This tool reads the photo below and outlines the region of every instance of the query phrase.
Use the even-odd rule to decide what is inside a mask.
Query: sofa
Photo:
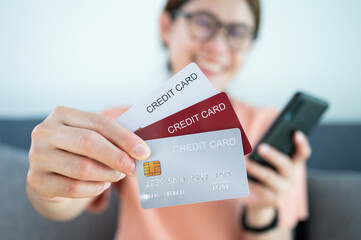
[[[322,124],[315,129],[310,136],[310,141],[314,152],[307,163],[308,173],[308,190],[310,217],[307,221],[299,223],[295,231],[295,238],[311,240],[361,239],[361,146],[360,142],[361,132],[361,124]],[[118,208],[116,196],[113,192],[109,207],[105,212],[99,215],[94,215],[84,212],[80,217],[68,222],[55,222],[44,219],[33,209],[26,197],[25,190],[26,175],[28,168],[28,151],[31,141],[30,137],[32,129],[44,119],[40,117],[32,119],[0,119],[0,204],[0,239],[100,239],[113,239],[116,229]]]

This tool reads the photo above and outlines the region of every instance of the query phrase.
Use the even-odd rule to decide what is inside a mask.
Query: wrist
[[[276,228],[278,223],[278,212],[276,208],[272,207],[253,209],[252,208],[248,209],[245,205],[243,208],[241,223],[243,229],[249,232],[260,233],[268,232],[269,231]]]
[[[257,208],[247,207],[247,211],[246,218],[247,224],[249,224],[251,226],[258,227],[262,227],[269,224],[274,218],[276,213],[276,209],[274,207],[270,206],[270,207]]]

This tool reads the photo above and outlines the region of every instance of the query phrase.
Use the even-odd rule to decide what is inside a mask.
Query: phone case
[[[294,147],[292,138],[293,134],[297,129],[308,135],[317,124],[319,121],[322,115],[328,107],[329,104],[326,101],[302,92],[297,92],[292,98],[256,146],[250,155],[249,158],[259,163],[275,169],[275,168],[257,154],[257,148],[260,143],[268,143],[280,151],[290,156],[294,153]],[[253,177],[249,176],[250,180],[255,180]]]

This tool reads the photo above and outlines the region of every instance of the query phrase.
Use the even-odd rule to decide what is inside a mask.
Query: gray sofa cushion
[[[312,154],[310,158],[307,162],[307,166],[310,168],[314,168],[328,170],[342,170],[361,171],[361,160],[360,162],[361,150],[359,140],[361,136],[361,124],[324,124],[317,126],[311,134],[309,139],[312,147]]]
[[[360,172],[353,172],[349,171],[339,172],[333,171],[309,170],[308,175],[309,205],[310,214],[305,231],[306,239],[323,239],[332,240],[355,239],[361,239],[361,176]]]
[[[27,151],[13,148],[0,143],[0,162],[1,164],[0,171],[0,239],[59,239],[113,239],[115,233],[117,217],[117,206],[115,196],[113,194],[110,206],[104,214],[100,215],[93,215],[88,213],[84,213],[76,219],[69,222],[53,222],[45,219],[38,214],[31,206],[26,196],[25,191],[26,174],[28,169],[28,162]]]
[[[0,142],[6,143],[8,145],[14,146],[19,148],[28,149],[30,148],[31,140],[31,133],[34,127],[42,122],[46,118],[40,117],[39,118],[19,119],[6,119],[0,118]]]

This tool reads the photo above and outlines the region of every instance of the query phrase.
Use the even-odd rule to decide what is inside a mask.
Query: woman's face
[[[168,49],[170,62],[172,69],[172,75],[179,71],[191,62],[195,62],[215,87],[218,91],[223,91],[231,79],[234,78],[242,66],[250,47],[235,51],[230,48],[226,39],[224,29],[218,32],[216,36],[206,42],[201,42],[194,39],[190,32],[189,25],[185,17],[178,17],[172,22],[168,14],[163,14],[161,18],[161,30],[162,38]],[[253,30],[255,24],[253,16],[249,6],[244,0],[192,0],[185,4],[181,10],[187,13],[191,13],[199,11],[206,11],[212,14],[223,23],[241,23]]]

